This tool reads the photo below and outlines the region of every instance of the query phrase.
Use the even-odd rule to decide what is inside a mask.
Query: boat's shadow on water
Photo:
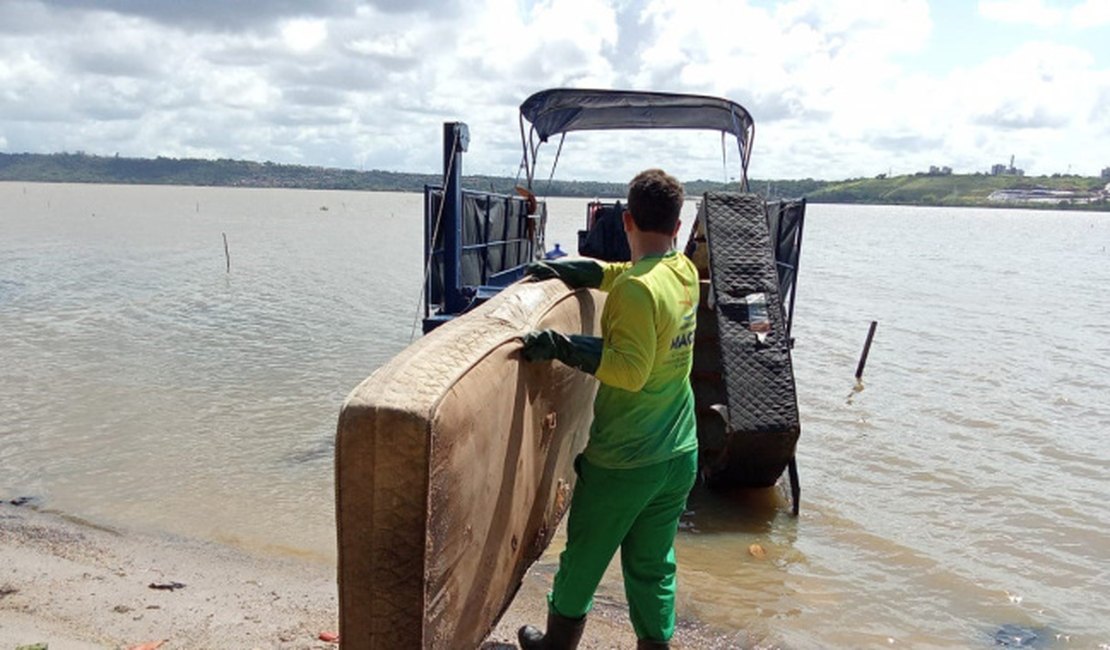
[[[680,521],[680,531],[696,534],[738,533],[752,535],[766,534],[784,521],[792,521],[789,499],[780,487],[735,489],[728,491],[712,491],[699,482],[692,491],[687,502],[687,508]]]

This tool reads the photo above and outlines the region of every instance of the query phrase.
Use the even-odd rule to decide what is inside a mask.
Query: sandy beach
[[[161,642],[164,649],[248,648],[307,649],[336,648],[336,644],[321,640],[321,633],[337,630],[337,603],[334,566],[297,558],[263,557],[211,542],[115,530],[33,507],[0,503],[0,647],[9,648],[41,643],[53,650],[117,649]],[[515,648],[515,631],[521,624],[543,622],[544,597],[555,567],[542,563],[534,566],[511,606],[482,647],[486,650]],[[599,598],[591,617],[581,648],[635,648],[635,642],[623,601]],[[690,621],[680,621],[674,648],[732,648],[748,646],[743,633],[722,634]]]

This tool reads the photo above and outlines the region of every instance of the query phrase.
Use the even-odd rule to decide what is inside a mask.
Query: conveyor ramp
[[[791,206],[767,205],[758,195],[727,192],[705,193],[687,252],[695,261],[703,279],[703,298],[699,314],[692,381],[697,402],[701,462],[703,474],[712,487],[766,487],[774,484],[793,458],[801,427],[790,351],[791,341],[780,275],[786,275],[791,283],[796,265],[784,267],[776,258],[777,245],[782,243],[782,233],[777,233],[773,247],[769,223],[778,228],[792,223]],[[804,203],[793,212],[804,212]]]

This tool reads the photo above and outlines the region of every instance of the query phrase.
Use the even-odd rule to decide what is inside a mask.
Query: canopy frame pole
[[[565,132],[561,134],[559,143],[545,190],[544,196],[545,200],[550,194],[551,187],[556,169],[564,142],[565,142],[566,133]]]
[[[750,191],[748,176],[747,172],[754,138],[754,123],[749,123],[747,128],[741,131],[740,126],[741,123],[734,110],[731,114],[734,125],[734,132],[736,135],[740,158],[741,172],[742,172],[741,183],[742,190],[746,192]],[[740,137],[742,132],[745,137]]]
[[[723,180],[726,184],[729,182],[727,161],[726,138],[726,132],[722,130],[721,135],[722,168],[724,177]]]
[[[528,140],[526,136],[524,122],[525,122],[523,113],[518,113],[518,119],[520,128],[523,157],[522,165],[524,169],[527,181],[527,189],[531,192],[533,181],[533,177],[532,170],[529,166],[529,153]],[[519,168],[518,175],[519,177]]]

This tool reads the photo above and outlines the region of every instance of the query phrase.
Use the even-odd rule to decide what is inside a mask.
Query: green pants
[[[697,475],[697,452],[691,452],[665,462],[637,469],[607,469],[591,464],[582,455],[576,460],[578,478],[569,513],[566,548],[560,557],[560,563],[548,604],[560,615],[571,618],[583,617],[592,607],[594,593],[616,550],[620,548],[625,591],[632,623],[638,638],[666,642],[673,636],[675,620],[676,565],[673,544],[679,520]]]

